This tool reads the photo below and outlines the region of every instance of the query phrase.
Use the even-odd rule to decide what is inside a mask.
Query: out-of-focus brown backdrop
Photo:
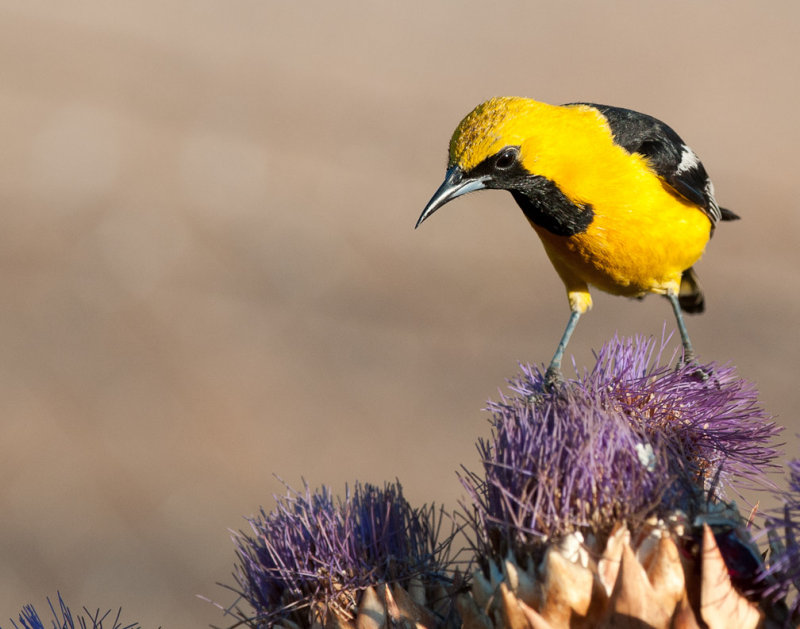
[[[789,452],[797,445],[798,227],[800,3],[782,2],[429,2],[376,3],[243,1],[0,3],[0,506],[0,621],[60,590],[72,606],[123,607],[123,617],[150,627],[201,627],[226,621],[197,593],[225,603],[234,557],[228,534],[281,489],[276,473],[293,485],[328,483],[338,494],[348,481],[402,480],[410,500],[455,506],[462,493],[454,472],[462,463],[477,468],[474,439],[489,434],[482,407],[523,361],[549,361],[568,314],[564,293],[537,240],[507,194],[480,193],[449,206],[415,233],[414,221],[443,176],[448,135],[464,114],[489,95],[517,94],[552,102],[585,100],[636,108],[666,120],[697,150],[715,180],[720,202],[743,215],[742,222],[721,225],[699,270],[707,292],[708,313],[688,322],[702,360],[731,361],[761,388],[763,404],[785,424]],[[580,366],[613,334],[655,333],[674,328],[668,305],[654,296],[640,303],[599,295],[593,312],[581,322],[570,348]]]

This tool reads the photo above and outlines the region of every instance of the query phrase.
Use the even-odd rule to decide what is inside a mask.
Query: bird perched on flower
[[[565,286],[572,314],[546,374],[551,385],[561,379],[560,364],[567,344],[580,316],[592,307],[589,285],[618,296],[641,297],[651,292],[667,296],[674,310],[687,362],[694,360],[694,352],[681,312],[698,313],[704,310],[703,294],[692,266],[700,259],[718,221],[738,219],[736,214],[717,205],[712,183],[697,156],[668,125],[650,116],[623,108],[584,103],[555,106],[519,97],[498,97],[482,103],[463,119],[451,137],[446,178],[419,216],[417,227],[443,205],[462,195],[481,189],[499,189],[509,191],[542,241],[547,254]]]

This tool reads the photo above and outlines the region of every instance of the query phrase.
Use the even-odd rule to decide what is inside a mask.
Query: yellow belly
[[[678,291],[681,274],[699,260],[710,237],[711,222],[700,209],[671,196],[656,208],[606,211],[595,207],[595,218],[585,232],[572,236],[557,236],[532,223],[543,243],[547,253],[567,287],[568,292],[586,291],[586,283],[615,295],[638,296],[648,293],[665,293],[669,290]]]

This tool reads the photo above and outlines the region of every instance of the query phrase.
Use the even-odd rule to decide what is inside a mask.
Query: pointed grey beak
[[[453,166],[448,170],[444,181],[438,189],[425,207],[416,224],[415,229],[438,209],[450,201],[468,193],[486,188],[486,181],[488,177],[486,176],[475,179],[469,178],[465,178],[464,173],[459,167]]]

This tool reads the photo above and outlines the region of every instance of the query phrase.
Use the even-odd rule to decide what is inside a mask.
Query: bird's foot
[[[676,370],[680,370],[686,368],[690,375],[697,380],[704,382],[708,381],[712,375],[710,371],[703,369],[693,354],[688,355],[679,360],[676,366]]]
[[[559,389],[564,385],[565,381],[560,368],[561,367],[550,365],[546,371],[544,377],[544,389],[548,392],[553,392]]]

